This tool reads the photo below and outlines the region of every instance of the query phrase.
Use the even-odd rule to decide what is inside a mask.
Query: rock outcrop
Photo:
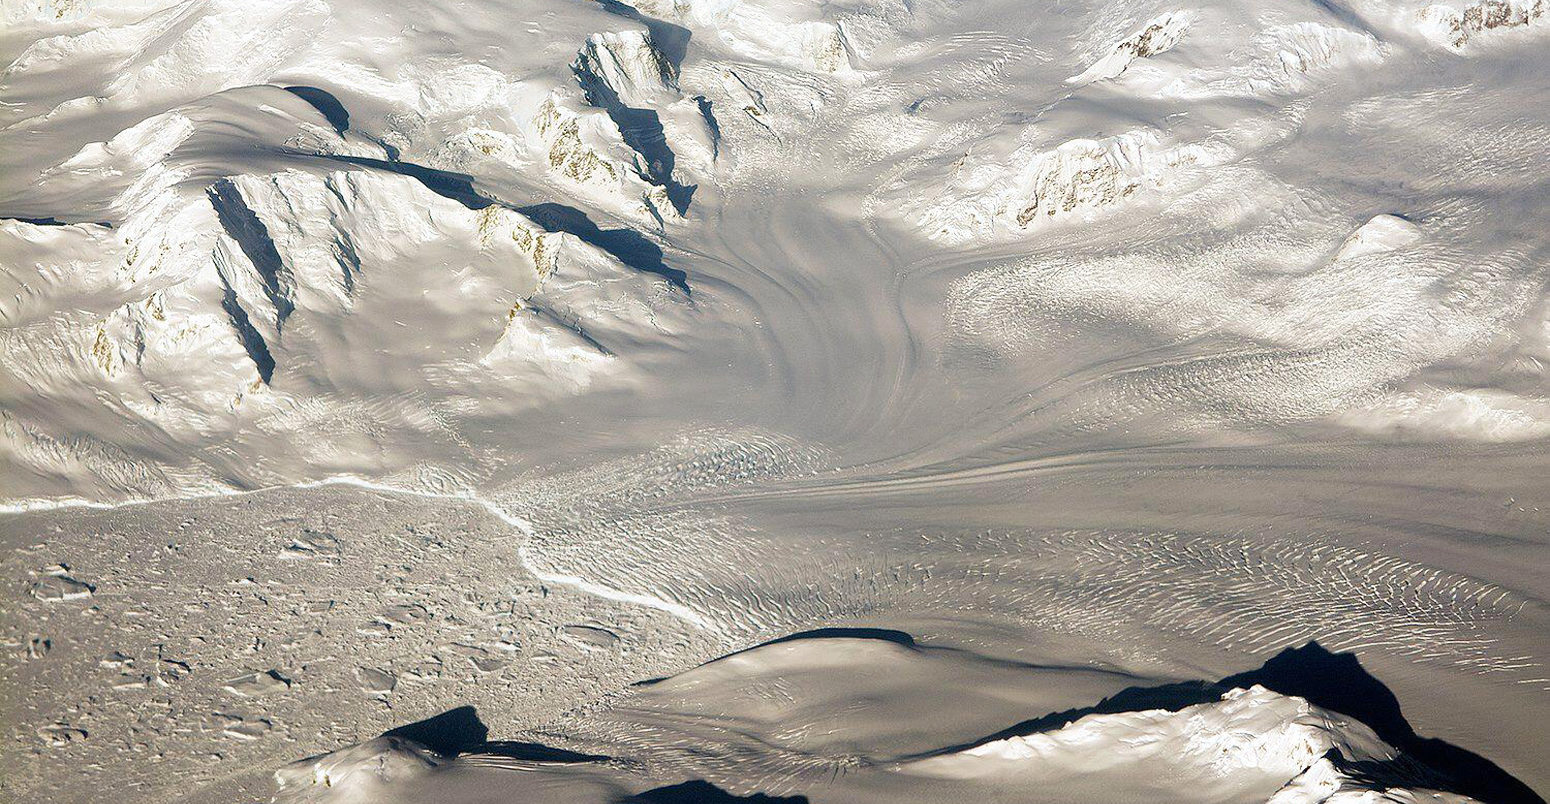
[[[1417,13],[1422,29],[1429,37],[1454,49],[1461,49],[1481,35],[1539,24],[1550,14],[1550,3],[1545,0],[1483,0],[1475,4],[1462,7],[1431,5]]]
[[[1149,21],[1140,31],[1129,36],[1114,45],[1109,52],[1078,75],[1068,79],[1069,83],[1084,84],[1116,78],[1125,72],[1134,61],[1155,56],[1167,52],[1177,44],[1194,19],[1194,15],[1188,11],[1173,11]]]

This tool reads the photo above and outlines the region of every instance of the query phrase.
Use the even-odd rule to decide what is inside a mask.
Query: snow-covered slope
[[[498,790],[505,801],[536,795],[552,800],[602,802],[622,800],[631,783],[621,768],[637,759],[661,778],[700,773],[735,790],[824,790],[829,801],[892,801],[904,791],[921,800],[982,799],[1023,802],[1106,801],[1261,802],[1265,803],[1468,801],[1475,799],[1426,786],[1436,773],[1387,744],[1359,720],[1256,685],[1192,692],[1198,703],[1150,708],[1095,707],[1091,713],[1063,713],[1050,725],[913,757],[887,757],[921,735],[950,733],[975,720],[995,722],[989,702],[1016,700],[1019,670],[986,657],[858,632],[797,636],[722,658],[674,677],[650,682],[611,709],[579,720],[596,719],[613,756],[575,754],[568,762],[500,755],[475,745],[467,756],[445,757],[402,735],[385,736],[279,769],[277,802],[480,800]],[[792,779],[772,773],[782,759],[801,768]],[[940,717],[934,728],[919,719]],[[976,695],[966,678],[981,685]]]
[[[73,495],[160,494],[234,480],[180,480],[165,467],[100,456],[137,447],[118,442],[123,421],[144,421],[163,438],[194,448],[254,427],[284,441],[309,439],[314,461],[349,468],[332,457],[361,434],[328,423],[372,398],[483,386],[537,400],[569,395],[599,382],[629,382],[630,371],[604,343],[609,337],[650,338],[666,334],[684,314],[671,289],[588,240],[590,231],[545,218],[546,226],[474,187],[469,177],[399,159],[399,148],[341,125],[327,93],[263,85],[229,89],[149,117],[42,170],[26,203],[80,214],[4,222],[1,247],[8,267],[3,350],[12,387],[34,397],[7,411],[5,448],[22,486],[74,488]],[[563,178],[585,184],[605,173],[604,195],[636,192],[633,211],[653,221],[673,212],[664,190],[645,181],[606,114],[564,111],[554,95],[529,126]],[[62,421],[36,421],[22,410],[34,405],[91,407],[104,391],[114,398],[109,421],[71,424],[68,438],[57,432]],[[409,432],[425,429],[423,403],[378,417],[377,425]],[[615,137],[613,156],[601,156],[580,131]],[[292,475],[259,469],[248,481]],[[406,454],[387,463],[407,466],[419,459]],[[314,412],[297,419],[298,403]]]
[[[538,800],[607,800],[700,782],[732,793],[870,800],[1102,799],[1098,783],[1141,800],[1338,800],[1414,755],[1412,738],[1272,686],[1081,717],[1012,734],[1000,715],[1081,709],[1134,684],[1223,675],[1310,640],[1353,653],[1393,686],[1419,731],[1501,762],[1500,774],[1543,789],[1550,600],[1545,440],[1550,437],[1550,95],[1546,0],[825,0],[0,0],[0,612],[0,799],[81,802],[114,784],[132,801],[263,799],[273,770],[308,755],[333,758],[288,769],[285,795],[477,793],[488,772],[533,783]],[[616,759],[543,762],[372,737],[455,702],[477,705],[492,735]],[[964,662],[886,639],[798,642],[735,653],[783,634],[859,623],[940,637]]]
[[[910,763],[902,772],[938,778],[993,782],[1007,786],[1056,788],[1065,796],[1110,795],[1116,799],[1142,796],[1118,792],[1127,789],[1141,791],[1152,800],[1222,801],[1260,798],[1248,790],[1274,790],[1265,801],[1281,804],[1327,801],[1344,789],[1345,799],[1356,800],[1375,783],[1340,769],[1353,763],[1391,762],[1397,753],[1362,724],[1302,701],[1255,686],[1228,691],[1218,702],[1197,704],[1172,712],[1164,710],[1090,715],[1054,731],[995,740],[953,753]],[[1434,798],[1430,791],[1390,788],[1377,791],[1391,800]],[[1465,801],[1464,797],[1440,795],[1433,800]]]
[[[740,271],[788,282],[784,234],[729,235],[773,187],[830,194],[868,229],[943,261],[955,250],[976,254],[945,298],[951,343],[1011,360],[1037,359],[1046,318],[1090,314],[1176,345],[1220,337],[1215,354],[1113,378],[1058,416],[1079,429],[1150,405],[1134,395],[1182,403],[1186,430],[1214,421],[1335,421],[1365,432],[1414,431],[1416,399],[1461,394],[1515,417],[1533,417],[1542,396],[1527,378],[1500,388],[1435,387],[1416,373],[1465,354],[1529,311],[1539,293],[1533,246],[1492,249],[1507,219],[1480,204],[1443,198],[1486,175],[1529,216],[1536,192],[1516,168],[1540,157],[1532,134],[1481,147],[1478,165],[1442,155],[1472,123],[1462,100],[1414,130],[1395,123],[1426,102],[1391,78],[1426,70],[1485,71],[1539,31],[1539,6],[1504,2],[1457,9],[1392,2],[1283,9],[1245,5],[1071,9],[1042,18],[1037,31],[990,36],[949,7],[809,7],[773,2],[534,4],[541,27],[516,10],[454,15],[412,5],[376,17],[366,0],[302,0],[266,5],[257,21],[235,2],[207,4],[7,6],[17,28],[5,74],[8,190],[0,200],[8,390],[4,447],[20,473],[14,500],[140,497],[359,474],[397,481],[430,473],[470,490],[504,474],[469,445],[484,415],[627,386],[690,352],[715,362],[729,332],[758,332],[776,297],[748,287]],[[1324,189],[1323,153],[1353,154],[1352,146],[1377,155],[1418,152],[1434,179],[1417,194],[1384,199],[1383,180],[1350,175],[1362,202],[1344,204]],[[379,426],[426,445],[348,460],[368,396]],[[804,352],[796,325],[730,359],[742,372]],[[1224,381],[1200,399],[1170,375],[1239,374],[1221,361],[1269,370],[1275,383]],[[1415,239],[1353,234],[1367,221],[1408,221]],[[1520,344],[1491,340],[1529,362],[1545,338],[1530,332]],[[703,268],[711,296],[689,296]],[[1472,98],[1509,90],[1486,79]],[[238,460],[208,452],[229,441]],[[73,410],[68,426],[42,410]],[[390,70],[372,54],[401,54]]]

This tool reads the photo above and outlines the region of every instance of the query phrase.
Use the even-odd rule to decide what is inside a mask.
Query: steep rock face
[[[659,338],[684,323],[676,298],[659,276],[567,231],[609,236],[588,218],[599,208],[626,220],[662,223],[678,211],[604,110],[583,106],[580,89],[536,78],[487,126],[449,125],[434,117],[374,130],[370,113],[358,114],[325,91],[265,85],[229,89],[142,119],[30,170],[37,190],[7,202],[16,218],[0,221],[0,346],[12,409],[0,449],[38,489],[95,488],[109,495],[153,493],[212,482],[194,467],[187,478],[167,475],[132,451],[187,451],[241,430],[270,453],[368,472],[419,458],[407,449],[391,460],[341,447],[366,427],[403,434],[407,445],[430,427],[445,442],[446,421],[424,410],[440,393],[534,404],[633,376],[603,341],[616,334],[634,343]],[[519,198],[536,185],[580,189],[588,210],[538,223],[458,173],[405,158],[391,140],[419,150],[443,129],[462,132],[442,141],[430,156],[455,156],[452,141],[485,159],[509,161],[525,180],[496,191]],[[598,74],[636,99],[654,95],[665,104],[664,127],[685,130],[679,118],[700,111],[673,89],[666,62],[632,46],[650,45],[642,35],[594,41]],[[473,98],[519,86],[486,70],[471,70],[462,94]],[[79,409],[90,426],[53,428],[36,411],[63,406]],[[421,98],[422,109],[464,108],[467,102]],[[315,434],[301,452],[293,442],[303,431]],[[535,126],[525,113],[549,100]]]
[[[264,226],[284,270],[309,297],[296,302],[314,310],[343,310],[349,306],[361,277],[380,267],[393,265],[417,249],[449,243],[465,254],[491,253],[490,264],[502,264],[509,270],[512,289],[527,294],[555,267],[557,235],[549,234],[519,213],[494,204],[474,211],[434,193],[410,178],[360,170],[319,173],[297,171],[234,177],[230,183]]]
[[[174,110],[146,120],[118,134],[105,143],[89,144],[63,163],[43,173],[44,182],[58,177],[75,182],[97,180],[110,187],[118,183],[120,192],[108,203],[108,210],[119,216],[118,242],[127,248],[115,274],[120,282],[136,283],[176,268],[176,259],[181,250],[168,237],[194,229],[206,223],[202,209],[188,205],[176,186],[189,174],[185,168],[169,162],[169,157],[195,134],[197,111]]]
[[[540,104],[530,123],[531,130],[543,148],[542,157],[548,167],[560,177],[605,197],[625,200],[624,209],[634,217],[641,217],[662,223],[679,217],[665,189],[648,178],[649,167],[643,163],[639,154],[625,144],[616,123],[603,110],[577,110],[565,101],[564,96],[556,93]]]
[[[1138,131],[1100,140],[1078,139],[1043,148],[1030,142],[1003,155],[966,156],[953,165],[951,174],[939,196],[910,203],[906,210],[930,237],[951,244],[994,235],[1020,232],[1046,223],[1113,210],[1162,180],[1174,165],[1192,158],[1191,147],[1165,147],[1152,132]]]
[[[155,115],[103,142],[91,144],[42,175],[64,199],[87,197],[118,224],[110,232],[93,225],[71,227],[61,236],[98,243],[96,258],[74,277],[66,277],[44,257],[32,266],[36,276],[23,280],[41,305],[61,296],[77,298],[76,314],[44,321],[17,321],[4,345],[19,375],[42,377],[54,370],[87,383],[129,383],[136,391],[122,394],[123,405],[150,415],[167,405],[184,405],[199,411],[228,410],[271,379],[275,363],[268,346],[295,307],[295,282],[232,181],[200,178],[202,171],[189,155],[232,147],[232,139],[297,146],[343,144],[338,135],[306,116],[311,110],[278,88],[261,87],[218,95],[203,103]],[[71,344],[52,353],[32,349],[40,340]],[[212,124],[229,116],[248,120],[246,129]],[[80,279],[92,293],[80,297]],[[24,239],[33,233],[11,231]]]
[[[285,310],[299,308],[315,316],[342,316],[351,313],[361,283],[391,281],[383,272],[397,272],[404,263],[422,259],[438,259],[452,275],[470,272],[516,296],[531,294],[556,266],[559,235],[547,233],[518,212],[494,205],[473,211],[438,195],[410,178],[365,171],[336,171],[320,175],[296,170],[261,176],[239,176],[229,181],[233,192],[249,210],[267,242],[242,249],[254,271],[234,271],[229,283],[250,319],[276,325],[260,329],[279,341]],[[278,298],[269,288],[269,277],[277,273],[290,278],[291,298]],[[273,271],[256,269],[263,262],[273,262]],[[432,299],[446,290],[428,287]]]
[[[564,81],[557,76],[535,76],[519,80],[473,64],[443,73],[406,69],[399,85],[391,87],[406,108],[381,120],[380,138],[400,158],[436,169],[465,174],[479,174],[520,186],[557,184],[595,206],[639,222],[659,225],[678,216],[639,150],[628,119],[609,112],[629,104],[668,104],[678,99],[670,74],[654,73],[651,62],[661,59],[647,37],[628,32],[586,38]]]
[[[1550,3],[1545,0],[1483,0],[1478,3],[1462,7],[1431,5],[1417,12],[1422,31],[1433,40],[1455,49],[1461,49],[1482,35],[1541,24],[1550,13]]]
[[[177,255],[174,280],[140,283],[155,290],[124,303],[75,336],[80,354],[108,380],[133,376],[169,389],[185,389],[193,407],[217,411],[238,403],[247,394],[287,374],[287,362],[308,352],[308,340],[292,344],[290,323],[302,320],[304,328],[349,315],[364,283],[393,281],[385,274],[410,259],[438,259],[451,276],[472,272],[479,282],[518,296],[530,295],[556,266],[559,235],[547,233],[517,212],[494,206],[476,212],[435,194],[410,178],[363,171],[336,171],[323,174],[289,171],[260,176],[242,175],[216,181],[205,198],[191,197],[175,218],[187,228],[150,231],[162,249]],[[457,305],[455,288],[427,288],[434,303]]]
[[[1068,80],[1072,84],[1084,84],[1111,79],[1120,76],[1134,61],[1165,53],[1176,45],[1195,18],[1192,12],[1181,10],[1168,13],[1151,20],[1139,31],[1120,41],[1105,55],[1080,74]]]
[[[499,338],[480,360],[480,366],[501,377],[536,381],[577,394],[592,386],[599,378],[617,370],[617,358],[598,342],[582,323],[562,316],[534,303],[518,301],[508,313],[507,320]]]
[[[230,410],[269,381],[274,365],[260,328],[273,332],[276,317],[271,303],[267,320],[251,318],[239,302],[227,277],[239,277],[256,288],[261,282],[234,243],[222,236],[213,210],[207,204],[169,216],[179,226],[200,227],[182,231],[182,235],[148,233],[146,238],[162,256],[146,256],[156,269],[126,289],[121,282],[107,282],[112,289],[89,298],[87,306],[68,315],[15,323],[0,331],[0,348],[12,376],[47,388],[63,379],[89,387],[104,386],[117,389],[118,403],[140,415],[157,416],[166,409],[184,408],[203,413]],[[134,256],[134,247],[118,242],[113,246]],[[97,269],[112,278],[112,262]],[[183,423],[196,429],[203,426],[191,418]],[[50,272],[48,263],[38,264],[40,274]]]
[[[286,0],[256,7],[233,0],[215,0],[195,5],[165,3],[138,11],[97,3],[64,4],[100,26],[86,32],[56,24],[6,69],[6,83],[42,95],[58,95],[60,83],[73,80],[60,65],[89,59],[115,75],[106,91],[83,76],[77,97],[56,105],[21,105],[9,114],[31,121],[58,123],[110,108],[164,108],[206,95],[274,80],[276,74],[325,74],[329,79],[319,82],[338,94],[349,108],[358,97],[371,99],[353,111],[354,144],[383,144],[405,160],[457,172],[498,163],[511,175],[531,177],[530,168],[548,161],[553,139],[533,129],[539,108],[559,83],[557,74],[543,72],[518,74],[446,57],[411,60],[388,71],[365,68],[340,58],[332,43],[318,51],[308,43],[339,40],[340,20],[349,15],[320,0]],[[607,120],[581,126],[589,148],[620,175],[617,181],[584,180],[582,189],[611,211],[652,223],[672,215],[671,206],[625,174],[643,173],[617,124]],[[645,92],[652,60],[667,70],[662,102],[677,101],[672,68],[643,30],[572,38],[572,28],[564,38],[582,44],[592,66],[618,82],[631,103]],[[353,35],[394,40],[392,26],[352,19]],[[589,109],[571,91],[556,100],[569,113],[585,115]],[[567,163],[555,178],[571,183],[577,165]],[[383,157],[380,147],[376,154],[332,148],[328,152]]]
[[[271,150],[251,148],[252,136],[300,154],[349,152],[360,148],[306,117],[308,108],[276,88],[252,88],[150,118],[103,143],[90,145],[53,170],[65,192],[115,192],[102,207],[119,225],[44,226],[17,220],[0,223],[0,249],[16,292],[6,310],[0,345],[15,378],[45,387],[65,376],[85,387],[111,385],[124,406],[173,431],[204,430],[251,399],[268,399],[275,384],[300,395],[351,381],[347,355],[333,341],[376,338],[401,291],[424,285],[417,302],[451,316],[530,297],[561,267],[563,251],[618,279],[639,283],[633,272],[565,234],[549,232],[517,211],[492,203],[476,210],[436,192],[417,178],[371,167],[381,159],[345,169],[329,158],[312,157],[266,173],[280,162]],[[501,333],[497,310],[484,325],[464,315],[469,336],[488,330],[487,351]],[[505,350],[505,362],[520,366],[545,361],[545,353]],[[253,153],[251,164],[214,165],[208,153]],[[72,299],[76,313],[43,317],[39,312],[62,299]],[[237,127],[206,125],[212,109],[246,123]],[[575,324],[543,319],[538,333],[570,333]],[[456,349],[461,332],[445,332],[443,348]],[[625,297],[639,288],[619,284],[613,291]],[[245,148],[227,141],[236,131]]]
[[[225,275],[245,269],[231,267],[235,261],[224,242],[212,242],[207,264],[187,278],[144,299],[121,305],[92,327],[73,335],[103,379],[166,389],[148,404],[131,395],[125,403],[152,417],[163,404],[182,405],[206,411],[230,410],[272,379],[275,361],[259,328],[238,301]]]
[[[686,212],[693,188],[677,174],[679,150],[691,151],[695,178],[701,180],[716,156],[713,135],[697,102],[684,100],[677,87],[677,67],[661,50],[648,30],[591,34],[570,66],[589,104],[604,111],[617,129],[621,139],[638,157],[635,166],[643,179],[661,189],[646,201],[654,213],[665,221]]]
[[[1019,184],[1025,199],[1014,217],[1019,225],[1025,227],[1040,216],[1052,217],[1083,209],[1097,209],[1113,205],[1134,194],[1140,187],[1145,176],[1143,148],[1152,145],[1143,138],[1114,138],[1108,141],[1076,140],[1064,143],[1052,151],[1037,158],[1024,173]]]
[[[657,47],[647,30],[628,30],[620,32],[595,33],[588,37],[571,67],[590,98],[612,96],[615,100],[634,105],[652,104],[664,92],[676,93],[677,69]]]
[[[500,337],[479,360],[479,366],[502,378],[579,392],[603,380],[634,379],[632,368],[610,345],[651,342],[686,332],[686,312],[676,303],[687,298],[682,278],[674,279],[669,268],[636,263],[628,264],[568,231],[539,235],[537,253],[549,259],[538,287],[511,305]],[[664,271],[668,276],[648,278],[650,271]],[[544,214],[534,213],[540,223],[548,219]]]
[[[1191,790],[1196,800],[1242,797],[1247,790],[1264,790],[1276,804],[1323,801],[1340,792],[1343,801],[1392,800],[1397,797],[1432,796],[1435,791],[1408,787],[1405,779],[1369,779],[1340,770],[1341,765],[1357,762],[1379,764],[1395,758],[1398,753],[1362,723],[1318,707],[1301,698],[1282,695],[1257,685],[1229,691],[1218,701],[1184,707],[1177,711],[1155,710],[1089,715],[1056,730],[994,740],[962,751],[907,763],[900,769],[907,773],[949,779],[1018,779],[1034,784],[1080,785],[1084,777],[1144,788],[1148,778],[1167,779],[1166,790]],[[1437,795],[1442,800],[1463,802],[1465,797]],[[1368,798],[1375,791],[1385,797]]]

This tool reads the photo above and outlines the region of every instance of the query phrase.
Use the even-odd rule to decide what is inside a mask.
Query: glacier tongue
[[[1549,717],[1544,469],[1550,426],[1550,131],[1546,0],[1060,0],[0,0],[0,540],[0,684],[25,690],[0,728],[0,800],[221,802],[262,798],[277,766],[288,796],[376,800],[676,801],[758,796],[848,801],[1296,801],[1515,796],[1550,779],[1538,752]],[[1393,683],[1392,712],[1356,717],[1314,689],[1200,682],[1316,639]],[[456,746],[396,729],[444,710],[475,705],[488,728]]]

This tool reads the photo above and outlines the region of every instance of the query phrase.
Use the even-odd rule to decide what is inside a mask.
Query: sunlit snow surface
[[[376,802],[993,801],[1536,801],[1550,786],[1550,458],[1550,184],[1550,4],[1542,0],[1202,0],[1196,3],[717,0],[0,0],[0,600],[0,800]]]

